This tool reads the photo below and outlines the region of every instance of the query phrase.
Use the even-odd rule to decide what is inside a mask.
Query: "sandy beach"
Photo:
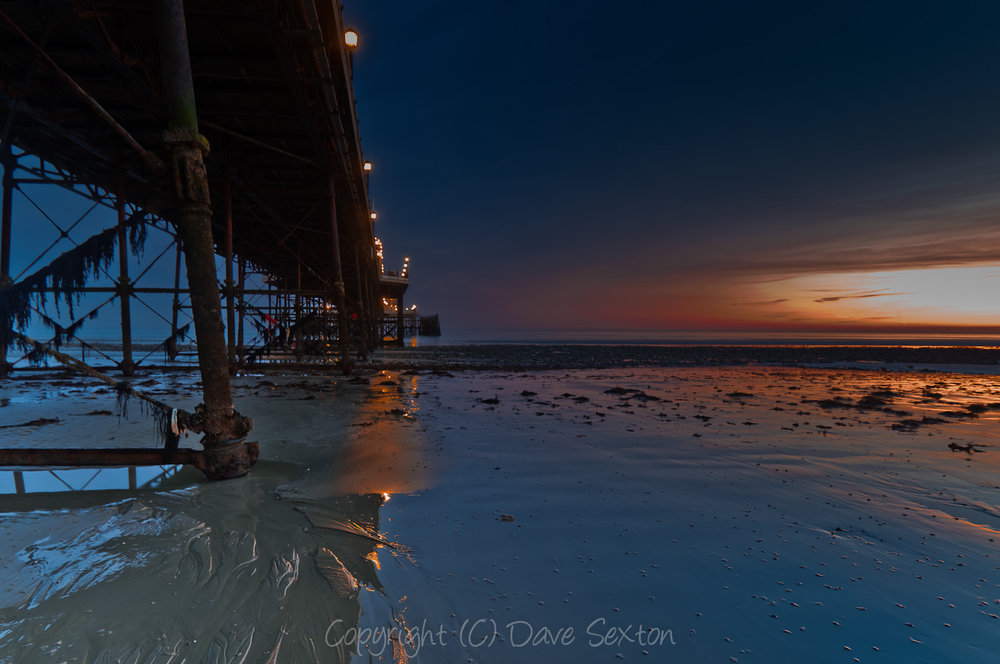
[[[254,417],[262,459],[246,479],[211,483],[190,468],[140,469],[137,489],[126,489],[127,471],[24,472],[25,495],[16,495],[12,471],[1,471],[0,662],[553,662],[994,661],[1000,640],[998,429],[1000,382],[993,374],[767,366],[657,366],[532,370],[440,370],[418,364],[350,379],[275,371],[235,379],[237,408]],[[140,412],[114,416],[114,398],[71,376],[21,377],[0,385],[0,437],[7,446],[148,446],[155,428]],[[141,376],[159,397],[189,409],[198,398],[192,373]],[[46,417],[60,421],[21,426]]]

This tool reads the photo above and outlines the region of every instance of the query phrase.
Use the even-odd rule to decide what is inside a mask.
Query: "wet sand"
[[[184,468],[142,490],[107,489],[14,496],[10,471],[1,471],[0,662],[394,662],[818,661],[993,662],[1000,642],[999,384],[995,375],[742,366],[559,370],[520,372],[410,370],[370,374],[366,383],[328,377],[254,375],[237,379],[237,406],[254,417],[263,459],[247,479],[211,484]],[[57,417],[61,422],[0,429],[4,445],[91,445],[152,440],[153,424],[134,412],[128,419],[86,413],[114,406],[73,379],[48,378],[0,386],[0,425]],[[148,385],[182,407],[194,406],[192,378],[174,374]]]

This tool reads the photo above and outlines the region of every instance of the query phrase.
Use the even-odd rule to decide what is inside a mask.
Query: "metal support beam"
[[[17,165],[9,142],[5,141],[1,148],[0,158],[3,168],[2,191],[2,199],[0,217],[0,292],[11,285],[10,271],[12,209],[12,202],[14,182],[13,173]],[[7,315],[0,317],[0,378],[7,377],[12,367],[7,363],[7,347],[10,339],[8,325]]]
[[[67,85],[117,134],[142,157],[145,162],[154,167],[160,166],[158,158],[139,144],[133,136],[123,127],[91,96],[51,59],[43,47],[31,40],[7,14],[0,10],[0,18],[8,24],[12,30],[16,34],[36,52],[46,63],[50,70]],[[190,65],[188,65],[187,72],[190,78]],[[183,9],[180,15],[183,21]],[[184,46],[186,52],[186,36]]]
[[[341,254],[336,203],[336,191],[333,179],[329,178],[329,185],[330,229],[331,233],[333,262],[333,298],[338,314],[338,335],[341,369],[346,376],[352,371],[353,365],[350,353],[350,344],[349,321],[346,305],[345,285],[343,278]]]
[[[244,294],[246,274],[246,258],[241,254],[239,258],[239,278],[238,301],[238,361],[242,365],[245,360],[244,343],[244,323],[245,311]]]
[[[235,348],[236,344],[234,284],[233,275],[233,217],[232,194],[232,180],[228,170],[224,182],[225,237],[224,242],[225,276],[225,290],[227,305],[226,329],[227,333],[227,358],[231,375],[235,370]]]
[[[102,467],[149,466],[171,464],[181,464],[192,465],[211,477],[215,468],[213,455],[207,450],[201,451],[185,448],[172,450],[166,449],[139,449],[117,448],[93,449],[27,449],[0,449],[0,466],[33,467],[81,467]],[[15,471],[16,493],[24,493],[23,476],[19,471]],[[250,445],[248,454],[255,462],[258,451],[256,446]]]
[[[404,344],[404,338],[405,334],[404,329],[404,299],[401,292],[396,299],[397,305],[397,324],[396,345],[401,346]]]
[[[303,338],[301,326],[302,318],[302,310],[300,293],[302,286],[302,263],[300,258],[297,262],[297,276],[296,291],[292,297],[294,298],[294,319],[295,333],[294,337],[295,351],[296,358],[301,359],[303,352]]]
[[[173,220],[183,241],[203,388],[204,446],[206,459],[205,475],[218,478],[233,477],[245,474],[255,461],[242,441],[253,422],[236,413],[233,404],[214,258],[209,190],[204,158],[208,143],[199,135],[183,4],[182,0],[158,0],[158,25],[163,94],[169,108],[169,127],[164,140],[170,151],[170,164],[173,171]]]
[[[126,227],[125,197],[123,179],[120,173],[117,179],[116,201],[119,268],[119,279],[117,291],[119,296],[121,316],[122,360],[119,366],[123,376],[129,377],[134,375],[135,367],[132,354],[131,316],[130,312],[131,296],[131,284],[129,279],[128,262],[128,249]]]
[[[354,245],[353,249],[356,272],[357,299],[359,312],[358,338],[359,352],[363,360],[366,360],[368,355],[370,336],[368,328],[368,309],[365,296],[365,289],[357,245]]]
[[[174,341],[173,347],[167,350],[169,359],[172,360],[176,357],[176,337],[178,330],[178,320],[180,309],[180,275],[182,255],[181,241],[178,239],[176,244],[174,284],[173,294],[171,324],[171,337]]]

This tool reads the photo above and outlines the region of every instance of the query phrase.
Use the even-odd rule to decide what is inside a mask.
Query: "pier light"
[[[370,219],[374,222],[377,218],[377,214],[375,211],[371,211],[370,215]]]
[[[369,173],[371,172],[373,168],[373,164],[369,161],[365,161],[363,164],[363,169],[365,173]]]
[[[351,50],[355,49],[358,45],[359,41],[359,37],[357,31],[352,28],[348,28],[344,34],[344,41],[346,46]]]

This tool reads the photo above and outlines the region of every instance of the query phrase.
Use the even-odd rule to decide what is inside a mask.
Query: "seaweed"
[[[171,361],[177,356],[178,352],[177,346],[178,342],[183,341],[187,339],[190,323],[189,323],[177,329],[160,344],[164,350],[164,357],[165,361]]]
[[[133,397],[138,397],[139,410],[142,415],[150,417],[154,420],[155,429],[160,440],[165,443],[170,443],[176,439],[172,431],[171,425],[172,409],[150,401],[134,391],[127,381],[120,381],[115,385],[116,399],[116,408],[119,420],[127,419],[131,401]]]
[[[76,337],[76,334],[85,322],[96,319],[100,310],[105,305],[102,304],[75,321],[64,327],[41,311],[35,311],[39,316],[43,324],[55,333],[51,344],[58,350],[63,344],[71,339]]]
[[[74,315],[73,306],[79,302],[81,296],[80,289],[85,286],[89,279],[97,277],[113,262],[119,227],[115,226],[101,231],[72,249],[62,253],[46,266],[16,283],[8,278],[0,283],[0,330],[24,329],[30,323],[32,299],[36,299],[42,310],[47,306],[47,293],[52,291],[57,312],[61,302],[68,306],[70,315]],[[145,210],[138,210],[125,221],[133,248],[146,241]],[[89,315],[67,328],[62,328],[53,322],[52,327],[56,330],[59,341],[74,335],[84,320],[89,320]]]

